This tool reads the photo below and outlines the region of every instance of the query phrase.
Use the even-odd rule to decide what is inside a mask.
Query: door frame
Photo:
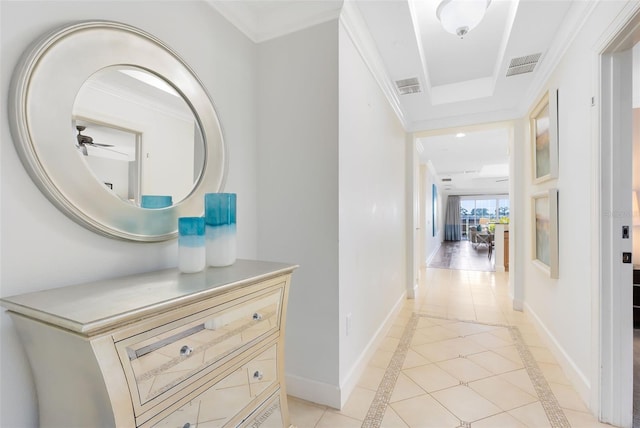
[[[592,250],[596,286],[592,290],[593,305],[592,328],[594,332],[593,348],[594,362],[594,384],[591,389],[591,402],[599,410],[599,420],[618,426],[631,427],[633,419],[633,315],[630,303],[632,296],[632,265],[621,263],[622,251],[632,251],[632,239],[621,240],[621,225],[630,225],[632,218],[624,213],[630,213],[632,173],[630,160],[632,115],[631,108],[631,46],[640,39],[640,5],[636,2],[629,2],[612,26],[610,31],[603,36],[597,48],[597,96],[592,103],[595,108],[593,156],[594,164],[594,200],[591,213],[599,230],[595,235]],[[629,164],[621,165],[618,159],[629,158]]]
[[[524,154],[517,141],[518,137],[523,135],[524,127],[522,120],[505,120],[494,122],[485,122],[477,124],[414,132],[408,137],[407,144],[409,150],[407,164],[411,166],[410,170],[413,178],[411,182],[412,187],[408,193],[411,198],[408,204],[408,211],[413,214],[407,233],[410,243],[407,248],[413,248],[413,258],[409,254],[408,261],[408,277],[419,280],[421,268],[426,266],[424,231],[424,208],[427,189],[421,184],[425,181],[422,174],[423,168],[419,158],[421,153],[419,139],[424,137],[459,132],[470,132],[489,129],[502,128],[508,130],[509,161],[509,179],[510,221],[509,228],[512,237],[519,233],[519,228],[524,222],[515,218],[523,214],[518,212],[516,206],[521,203],[523,195],[516,190],[522,188],[523,175],[515,172],[522,163]],[[522,251],[516,251],[515,247],[517,240],[511,240],[509,251],[509,292],[512,299],[513,310],[523,311],[524,293],[524,282],[520,266]],[[408,280],[407,290],[410,296],[415,292],[414,285]],[[419,231],[420,238],[415,235],[413,231]],[[417,262],[415,256],[419,258]]]

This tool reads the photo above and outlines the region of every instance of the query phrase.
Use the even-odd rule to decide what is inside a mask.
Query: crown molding
[[[387,73],[386,68],[363,18],[356,4],[350,0],[343,0],[292,2],[287,2],[286,7],[279,7],[278,2],[272,2],[272,6],[265,7],[260,14],[253,8],[241,1],[221,0],[206,0],[207,3],[252,41],[257,44],[316,25],[338,18],[363,60],[381,89],[405,130],[409,127],[405,111],[402,107],[394,84]]]
[[[361,57],[372,74],[405,130],[409,127],[407,116],[401,104],[395,87],[387,72],[382,59],[378,51],[371,35],[357,6],[351,1],[344,2],[340,16],[340,21],[356,48]]]
[[[205,2],[218,12],[252,41],[257,44],[305,29],[338,18],[344,0],[312,0],[300,2],[288,1],[275,1],[263,0],[262,5],[256,8],[244,1],[224,0],[207,0]]]
[[[258,28],[258,17],[251,9],[241,2],[210,0],[205,0],[205,3],[222,15],[223,17],[252,41],[257,44],[258,34],[254,29]]]
[[[544,92],[549,79],[563,57],[577,36],[579,32],[597,5],[597,2],[578,1],[574,1],[567,13],[563,21],[563,25],[559,27],[559,31],[553,42],[552,46],[543,55],[539,63],[539,67],[536,71],[534,79],[523,99],[523,101],[517,110],[520,117],[525,117],[542,92]]]

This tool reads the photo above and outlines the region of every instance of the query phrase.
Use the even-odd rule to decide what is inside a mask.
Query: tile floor
[[[429,268],[466,270],[481,271],[495,271],[494,256],[489,257],[489,248],[485,245],[475,245],[465,239],[461,241],[443,241],[435,256],[430,260]]]
[[[517,326],[521,336],[551,390],[563,420],[573,427],[611,427],[600,423],[589,412],[523,312],[512,311],[508,291],[508,273],[502,273],[428,268],[424,270],[416,299],[407,301],[343,409],[337,410],[290,397],[289,404],[292,424],[298,428],[340,428],[361,427],[395,351],[414,312],[421,315],[380,426],[388,428],[427,427],[448,428],[551,427],[521,360],[517,358],[505,328],[484,328],[480,324],[450,322],[446,320],[466,320],[478,323]],[[465,329],[465,338],[460,338],[459,329]]]

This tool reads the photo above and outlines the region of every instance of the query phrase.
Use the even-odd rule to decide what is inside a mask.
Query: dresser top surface
[[[232,266],[209,268],[202,272],[187,274],[180,273],[177,269],[168,269],[46,290],[2,298],[0,304],[12,311],[80,333],[86,334],[114,326],[138,317],[180,304],[184,304],[204,298],[211,297],[242,286],[292,272],[297,266],[292,264],[247,260],[237,260]]]

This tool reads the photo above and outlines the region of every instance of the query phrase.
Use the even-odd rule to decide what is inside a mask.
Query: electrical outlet
[[[349,336],[351,332],[352,324],[352,315],[350,312],[346,317],[346,336]]]

